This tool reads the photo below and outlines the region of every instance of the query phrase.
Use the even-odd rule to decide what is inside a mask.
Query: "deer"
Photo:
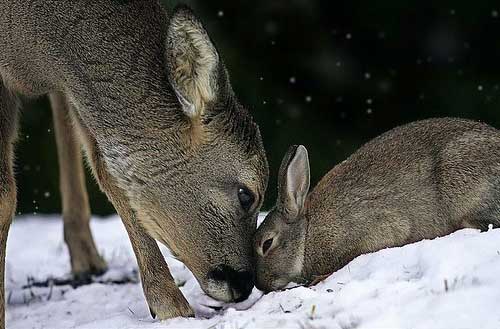
[[[352,260],[360,255],[446,235],[463,228],[474,228],[483,230],[500,225],[500,131],[486,124],[464,119],[450,118],[438,118],[414,122],[393,129],[366,143],[346,160],[336,166],[324,176],[310,193],[310,169],[307,149],[301,145],[295,145],[289,148],[281,163],[278,178],[278,195],[274,208],[269,212],[256,233],[254,247],[257,259],[256,272],[256,287],[266,292],[283,289],[292,283],[314,285],[348,264]]]
[[[0,0],[0,165],[0,329],[5,327],[4,269],[6,240],[16,207],[16,187],[13,162],[21,95],[30,98],[49,95],[57,140],[65,240],[70,254],[72,275],[79,280],[106,271],[106,262],[98,252],[89,227],[90,209],[84,178],[82,150],[100,187],[114,206],[126,229],[137,260],[144,295],[153,317],[164,319],[181,316],[193,316],[193,310],[177,286],[159,249],[157,241],[163,244],[191,270],[206,294],[220,301],[234,302],[246,299],[254,287],[253,238],[269,175],[268,165],[260,132],[250,113],[238,100],[231,86],[228,72],[214,42],[191,9],[182,5],[169,12],[156,0],[142,1]]]

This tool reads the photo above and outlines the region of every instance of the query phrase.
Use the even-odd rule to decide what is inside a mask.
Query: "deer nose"
[[[235,271],[232,267],[225,265],[220,265],[210,272],[209,276],[214,280],[226,282],[230,290],[234,302],[240,302],[248,298],[253,288],[254,284],[254,276],[252,272],[248,271]]]

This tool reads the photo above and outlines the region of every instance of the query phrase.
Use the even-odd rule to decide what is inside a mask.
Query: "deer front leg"
[[[90,276],[102,274],[106,271],[106,263],[98,253],[92,236],[89,224],[90,216],[90,207],[85,182],[85,175],[82,161],[81,146],[74,133],[65,96],[56,93],[50,95],[59,164],[60,187],[62,202],[62,209],[64,225],[64,238],[69,250],[70,255],[72,272],[76,283],[86,283],[90,281]]]
[[[84,140],[88,158],[90,162],[95,176],[101,188],[106,194],[116,209],[122,220],[128,233],[138,264],[144,293],[153,317],[157,316],[161,319],[166,319],[181,316],[193,316],[194,314],[186,299],[176,285],[172,276],[155,240],[149,236],[138,222],[136,213],[130,206],[126,194],[114,182],[112,177],[107,170],[104,162],[101,157],[95,140],[87,129],[76,119],[77,125]]]
[[[189,304],[177,286],[161,253],[155,240],[149,236],[137,222],[134,212],[129,210],[127,216],[123,216],[121,211],[119,212],[128,233],[139,267],[143,289],[146,298],[153,318],[157,316],[161,319],[167,319],[180,316],[194,316],[194,313]]]
[[[6,160],[4,157],[4,150],[0,146],[0,162],[4,162],[4,165],[0,164],[0,279],[0,329],[5,328],[5,305],[4,276],[6,249],[6,245],[9,228],[15,211],[16,199],[16,191],[14,179],[11,168],[6,168],[5,164]]]
[[[17,108],[15,99],[6,88],[3,84],[0,76],[0,329],[5,328],[5,307],[4,276],[6,249],[6,245],[9,228],[16,208],[16,188],[13,170],[13,144],[16,132]]]

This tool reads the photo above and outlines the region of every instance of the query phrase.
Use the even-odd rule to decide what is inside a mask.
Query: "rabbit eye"
[[[269,238],[271,239],[267,239],[263,244],[262,247],[262,254],[265,255],[266,253],[271,247],[273,243],[273,238]]]
[[[241,206],[245,211],[249,211],[255,201],[255,197],[253,193],[246,188],[242,187],[244,188],[239,188],[238,193],[238,198]]]

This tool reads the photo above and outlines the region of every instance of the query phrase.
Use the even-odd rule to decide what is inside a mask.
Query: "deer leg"
[[[81,146],[74,133],[69,114],[67,101],[63,95],[54,93],[50,95],[59,164],[60,189],[62,201],[62,209],[64,225],[64,238],[69,250],[72,270],[76,283],[88,283],[93,275],[98,275],[106,272],[106,263],[98,253],[90,229],[89,222],[91,214],[85,182],[85,174],[82,162]]]
[[[153,318],[157,316],[161,319],[166,319],[181,316],[194,316],[193,311],[177,286],[155,240],[147,234],[143,227],[138,222],[136,212],[131,208],[125,192],[114,183],[114,178],[108,172],[104,161],[101,156],[95,140],[92,135],[79,119],[75,118],[75,123],[84,142],[87,155],[94,174],[100,186],[114,206],[120,216],[129,236],[138,264],[143,290]]]
[[[16,208],[16,188],[13,170],[13,145],[17,129],[17,103],[15,97],[10,93],[2,82],[0,76],[0,279],[0,329],[5,328],[5,305],[4,276],[6,249],[6,245],[9,228]]]

